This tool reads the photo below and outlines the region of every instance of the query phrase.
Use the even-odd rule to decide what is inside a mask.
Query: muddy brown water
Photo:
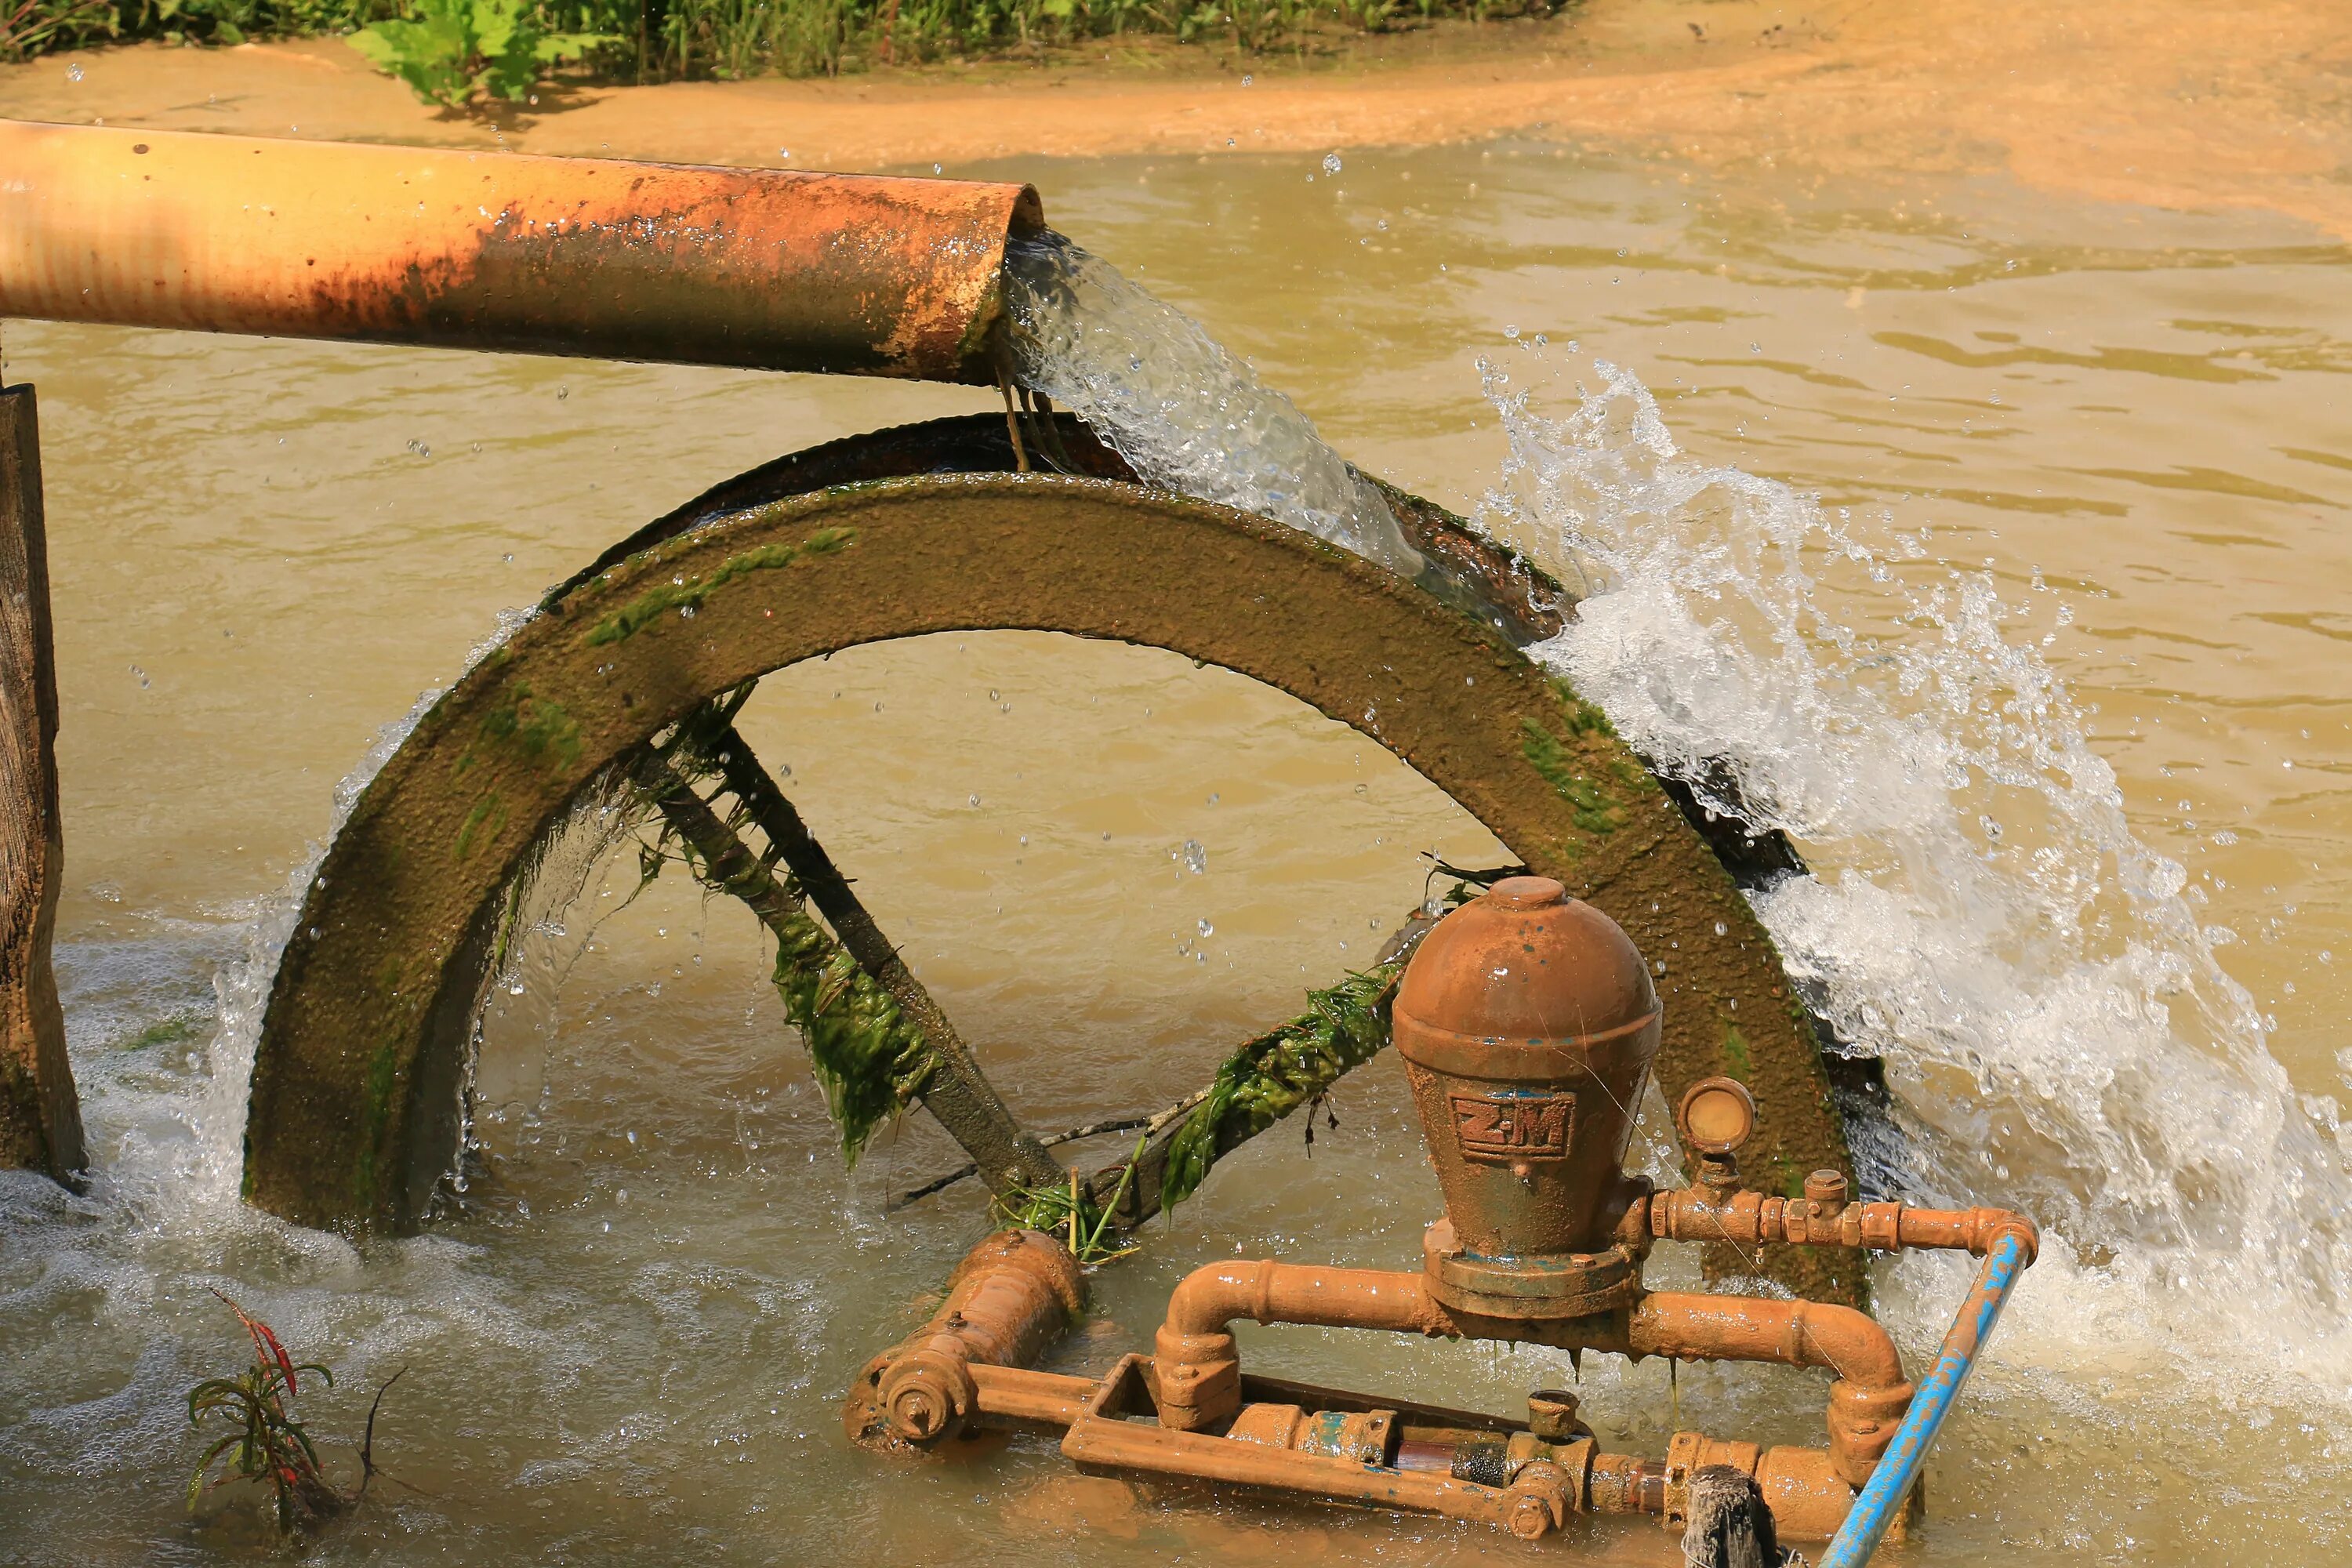
[[[213,1037],[247,948],[330,824],[335,782],[509,611],[635,526],[725,474],[834,436],[984,404],[957,390],[10,323],[6,371],[42,392],[61,679],[68,875],[58,956],[100,1179],[83,1199],[16,1177],[0,1186],[0,1558],[33,1563],[210,1562],[266,1552],[238,1510],[184,1517],[186,1384],[235,1363],[238,1342],[205,1285],[230,1289],[339,1374],[318,1426],[353,1430],[370,1383],[404,1365],[379,1443],[401,1481],[307,1554],[331,1562],[1673,1561],[1654,1528],[1605,1523],[1535,1548],[1441,1522],[1283,1508],[1075,1477],[1045,1444],[1016,1442],[979,1463],[899,1468],[846,1449],[835,1406],[860,1360],[898,1335],[985,1217],[969,1188],[886,1220],[880,1200],[954,1161],[917,1122],[845,1174],[747,916],[668,878],[626,907],[634,860],[594,873],[489,1022],[479,1178],[462,1214],[415,1240],[356,1248],[245,1213],[233,1203],[240,1058]],[[1814,492],[1872,540],[1927,526],[1925,567],[1977,569],[2038,617],[2012,628],[2070,687],[2140,843],[2183,866],[2195,920],[2263,1016],[2274,1077],[2172,1082],[2154,1114],[2228,1121],[2202,1179],[2253,1163],[2322,1218],[2347,1201],[2335,1131],[2352,954],[2347,402],[2352,251],[2291,217],[2054,200],[1995,176],[1872,178],[1529,142],[1317,156],[992,163],[948,172],[1036,179],[1060,226],[1209,324],[1366,467],[1454,506],[1476,502],[1505,455],[1472,358],[1495,354],[1562,415],[1601,356],[1640,375],[1685,450]],[[871,648],[770,679],[746,728],[1027,1118],[1044,1127],[1150,1107],[1204,1078],[1232,1042],[1372,948],[1423,887],[1423,851],[1476,861],[1495,850],[1478,826],[1367,741],[1243,679],[1152,651],[996,634]],[[2226,1237],[2166,1247],[2152,1272],[2084,1237],[2034,1269],[1930,1466],[1928,1530],[1888,1562],[2316,1562],[2347,1550],[2348,1307],[2321,1292],[2254,1314]],[[1349,1079],[1310,1154],[1289,1128],[1260,1141],[1113,1270],[1062,1364],[1090,1371],[1146,1342],[1168,1288],[1193,1263],[1235,1253],[1402,1267],[1438,1202],[1392,1062]],[[1591,1365],[1582,1384],[1604,1436],[1654,1452],[1680,1422],[1772,1442],[1815,1436],[1822,1385],[1807,1373]],[[1567,1370],[1549,1354],[1261,1329],[1244,1352],[1268,1371],[1502,1410]],[[1964,1272],[1909,1259],[1879,1275],[1906,1354],[1925,1358],[1964,1286]],[[2036,1070],[2121,1079],[2089,963],[2044,980],[2051,1009],[2081,1008],[2083,1047]],[[1933,1139],[1969,1136],[1972,1085],[1896,1062],[1896,1079]],[[2108,1188],[2154,1177],[2025,1140],[2013,1178]],[[2324,1155],[2273,1172],[2253,1130],[2284,1119]],[[1811,847],[1832,884],[1873,857],[1860,833]],[[1812,604],[1832,622],[1881,609],[1825,576]],[[1509,343],[1549,335],[1551,378]]]

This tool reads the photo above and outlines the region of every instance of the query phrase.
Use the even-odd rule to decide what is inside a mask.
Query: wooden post
[[[1783,1568],[1793,1554],[1784,1553],[1778,1545],[1774,1520],[1756,1481],[1747,1473],[1729,1465],[1712,1465],[1696,1469],[1690,1480],[1685,1530],[1682,1541],[1685,1568]]]
[[[54,744],[58,720],[35,393],[31,385],[0,388],[0,1166],[41,1170],[64,1182],[85,1164],[83,1133],[51,960],[51,942],[63,855]]]

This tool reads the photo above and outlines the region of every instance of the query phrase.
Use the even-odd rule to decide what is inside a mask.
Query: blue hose
[[[1822,1558],[1819,1568],[1864,1568],[1901,1510],[1934,1440],[1993,1328],[2021,1268],[2030,1260],[2028,1238],[2013,1231],[2004,1231],[1989,1249],[1973,1288],[1946,1339],[1935,1368],[1915,1395],[1893,1439]]]

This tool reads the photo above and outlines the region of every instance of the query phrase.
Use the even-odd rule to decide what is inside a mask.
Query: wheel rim
[[[971,473],[866,481],[723,512],[569,584],[439,700],[365,790],[323,861],[278,968],[257,1049],[247,1134],[247,1193],[257,1205],[298,1222],[348,1230],[414,1227],[456,1159],[474,1012],[492,959],[504,892],[584,786],[710,695],[782,667],[856,646],[941,631],[1048,630],[1166,648],[1272,685],[1391,750],[1488,827],[1519,859],[1608,910],[1665,970],[1657,982],[1668,1006],[1658,1075],[1667,1094],[1727,1068],[1748,1081],[1761,1107],[1750,1178],[1771,1191],[1795,1187],[1812,1168],[1849,1168],[1811,1026],[1771,945],[1724,866],[1597,712],[1518,652],[1496,628],[1323,542],[1255,516],[1110,479]],[[1787,1281],[1810,1292],[1853,1297],[1860,1284],[1846,1260],[1796,1257]]]

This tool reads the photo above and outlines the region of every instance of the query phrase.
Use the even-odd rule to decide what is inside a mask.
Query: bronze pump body
[[[1649,1189],[1621,1170],[1660,1043],[1661,1006],[1641,955],[1618,924],[1548,878],[1507,879],[1436,926],[1409,965],[1392,1008],[1392,1028],[1445,1200],[1446,1216],[1429,1228],[1424,1247],[1429,1293],[1446,1309],[1479,1316],[1552,1321],[1590,1316],[1635,1302],[1647,1237],[1618,1237],[1622,1217]]]
[[[1422,1268],[1393,1272],[1234,1258],[1195,1268],[1172,1293],[1150,1357],[1129,1355],[1099,1380],[1024,1370],[1074,1301],[1055,1239],[1028,1233],[982,1243],[929,1328],[869,1364],[845,1413],[851,1439],[882,1450],[932,1447],[966,1426],[1062,1430],[1062,1453],[1088,1471],[1145,1474],[1485,1521],[1533,1540],[1587,1512],[1648,1512],[1680,1529],[1698,1469],[1727,1465],[1753,1479],[1782,1540],[1823,1540],[1841,1529],[1915,1394],[1889,1335],[1863,1311],[1818,1302],[1646,1290],[1641,1271],[1654,1241],[1990,1251],[2005,1238],[2034,1250],[2032,1223],[2002,1209],[1945,1211],[1849,1202],[1843,1174],[1815,1172],[1799,1200],[1742,1190],[1734,1156],[1754,1125],[1754,1103],[1736,1080],[1709,1078],[1685,1092],[1676,1121],[1699,1166],[1693,1187],[1662,1193],[1622,1168],[1660,1041],[1661,1005],[1641,954],[1616,922],[1548,878],[1510,877],[1437,922],[1415,953],[1391,1004],[1393,1038],[1413,1090],[1447,1212],[1426,1230]],[[1508,1419],[1282,1382],[1244,1372],[1230,1324],[1241,1318],[1700,1360],[1771,1362],[1831,1370],[1826,1448],[1723,1441],[1694,1430],[1675,1433],[1663,1459],[1601,1452],[1570,1392],[1537,1390],[1523,1418]]]

